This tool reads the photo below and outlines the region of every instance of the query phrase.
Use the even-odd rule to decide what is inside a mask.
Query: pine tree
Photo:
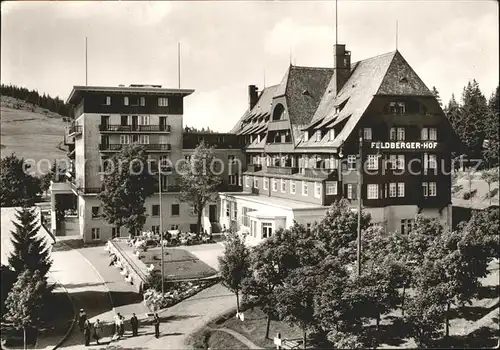
[[[498,86],[495,91],[492,95],[489,101],[488,106],[489,111],[486,126],[486,138],[488,141],[484,151],[484,157],[487,163],[488,167],[494,167],[499,165],[499,151],[500,143],[499,145],[500,111],[500,99],[499,101],[500,86]]]
[[[43,238],[38,237],[39,228],[37,216],[33,208],[24,207],[16,211],[16,217],[18,222],[12,222],[15,226],[15,231],[11,231],[12,236],[11,241],[13,245],[13,251],[8,259],[9,264],[18,275],[27,270],[33,272],[38,270],[43,278],[46,276],[52,264],[50,257],[50,251]]]
[[[439,93],[435,86],[433,86],[431,91],[434,96],[438,102],[440,106],[441,108],[442,106],[442,101],[440,97]]]

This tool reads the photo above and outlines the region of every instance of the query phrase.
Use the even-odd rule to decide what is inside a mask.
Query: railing
[[[75,134],[81,134],[82,132],[82,126],[80,125],[71,125],[69,128],[68,134],[70,135]]]
[[[171,132],[171,125],[115,125],[101,124],[98,129],[102,132]]]
[[[305,168],[303,169],[302,170],[302,174],[306,177],[319,178],[324,179],[325,177],[329,178],[333,178],[338,177],[338,170],[336,169],[316,168]]]
[[[271,166],[267,166],[267,172],[272,174],[291,175],[299,172],[297,167],[289,167]]]
[[[148,151],[170,151],[171,149],[171,144],[140,144]],[[102,151],[119,151],[123,148],[130,144],[100,144],[99,146],[99,150]]]
[[[247,167],[247,171],[250,172],[256,172],[262,170],[262,166],[257,164],[248,164]]]

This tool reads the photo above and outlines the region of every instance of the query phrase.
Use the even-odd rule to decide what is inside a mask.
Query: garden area
[[[451,232],[437,221],[417,215],[409,233],[385,232],[383,227],[372,224],[369,214],[362,214],[362,241],[361,270],[357,270],[357,249],[356,238],[357,214],[351,211],[346,200],[332,204],[326,216],[309,231],[298,223],[289,229],[277,231],[274,235],[251,249],[236,235],[228,239],[220,264],[221,283],[235,294],[235,305],[241,304],[239,313],[233,312],[209,325],[207,330],[228,330],[259,347],[274,348],[273,337],[279,332],[282,339],[292,340],[299,348],[404,348],[495,347],[499,337],[499,239],[498,235],[499,215],[498,209],[475,212],[468,222],[464,222]],[[203,342],[203,330],[193,339],[192,344]]]

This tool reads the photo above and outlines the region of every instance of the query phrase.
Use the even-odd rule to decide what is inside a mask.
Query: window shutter
[[[126,95],[124,98],[124,105],[128,106],[129,104],[129,99]]]
[[[140,104],[141,106],[145,106],[145,97],[140,97]]]

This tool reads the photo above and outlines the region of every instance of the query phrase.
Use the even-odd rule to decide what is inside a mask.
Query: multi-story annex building
[[[74,136],[74,174],[72,191],[78,196],[78,213],[81,233],[85,241],[104,240],[129,232],[118,232],[100,218],[100,204],[96,197],[102,186],[101,162],[126,144],[136,142],[143,144],[152,158],[168,157],[171,162],[189,157],[201,140],[214,147],[215,156],[221,161],[223,183],[218,202],[208,205],[203,215],[203,228],[219,233],[222,225],[247,234],[248,244],[254,244],[272,235],[277,229],[290,227],[295,221],[308,227],[321,219],[334,201],[345,198],[356,208],[361,197],[363,209],[371,214],[372,221],[383,225],[388,230],[408,230],[417,214],[438,219],[444,224],[451,225],[451,152],[457,145],[457,139],[437,100],[398,51],[351,63],[351,55],[344,45],[334,45],[334,68],[301,67],[290,65],[280,84],[267,87],[258,93],[256,85],[249,85],[249,107],[229,134],[182,133],[183,98],[191,94],[194,90],[166,89],[156,86],[102,87],[74,87],[67,101],[76,106],[76,119],[70,136]],[[163,179],[165,193],[162,198],[164,229],[196,230],[196,218],[189,205],[178,201],[178,189],[173,178]],[[145,229],[159,230],[159,198],[156,194],[146,200],[147,218]],[[361,190],[358,194],[358,183],[361,178]],[[360,175],[360,162],[364,165]]]
[[[294,221],[309,227],[324,216],[330,204],[342,198],[347,198],[355,209],[361,197],[363,209],[371,214],[372,221],[382,225],[388,230],[408,230],[417,214],[435,218],[447,225],[451,225],[451,151],[457,144],[453,130],[434,96],[398,51],[351,63],[351,55],[344,45],[334,45],[334,69],[290,66],[280,84],[267,87],[258,95],[255,86],[249,86],[250,106],[231,131],[244,139],[247,169],[243,177],[243,193],[220,193],[222,211],[226,214],[220,219],[227,225],[236,225],[240,231],[248,232],[248,241],[254,243],[271,235],[276,229],[290,227]],[[361,193],[358,193],[360,154],[362,159]]]

